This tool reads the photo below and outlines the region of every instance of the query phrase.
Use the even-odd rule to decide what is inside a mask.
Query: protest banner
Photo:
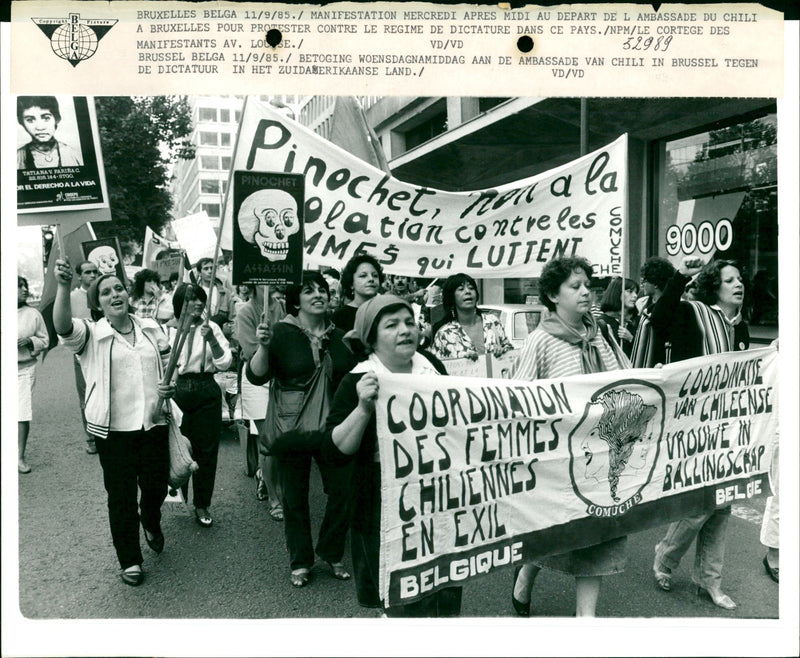
[[[769,492],[769,467],[777,429],[778,354],[774,347],[760,350],[698,358],[651,370],[629,370],[534,382],[382,374],[376,409],[382,485],[380,595],[390,605],[405,604],[436,590],[523,561],[586,546]]]
[[[202,211],[191,215],[171,221],[172,227],[181,246],[186,252],[189,262],[193,265],[201,258],[206,257],[213,258],[216,250],[217,236],[206,212]]]
[[[108,274],[113,274],[117,276],[123,284],[127,285],[128,279],[118,239],[114,237],[112,238],[104,238],[86,241],[81,244],[84,259],[93,263],[97,266],[99,277]]]
[[[302,282],[303,258],[303,235],[304,179],[302,175],[277,173],[233,171],[233,267],[232,278],[234,285],[284,285]]]
[[[71,210],[89,210],[109,207],[93,99],[89,97],[60,95],[56,96],[18,96],[17,101],[17,117],[19,125],[17,131],[17,209],[19,214]],[[30,218],[21,217],[19,223],[30,223]]]
[[[475,360],[467,358],[441,359],[442,362],[448,375],[456,377],[480,377],[484,378],[489,377],[488,355],[481,355]]]
[[[622,275],[622,252],[627,190],[627,134],[596,151],[550,171],[495,188],[465,192],[446,192],[423,186],[407,184],[357,158],[285,116],[265,102],[251,96],[243,112],[233,162],[233,170],[296,173],[306,176],[304,249],[306,263],[340,269],[351,257],[365,251],[377,257],[386,269],[401,275],[423,277],[445,276],[457,272],[478,273],[483,278],[538,275],[545,264],[554,257],[580,255],[591,260],[598,275]],[[230,228],[223,239],[223,247],[231,248],[233,236]],[[225,225],[232,227],[230,207],[225,209]]]

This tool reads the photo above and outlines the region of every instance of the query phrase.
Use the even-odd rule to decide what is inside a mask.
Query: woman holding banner
[[[193,457],[200,468],[192,476],[195,519],[201,527],[209,527],[214,523],[209,510],[214,487],[222,422],[221,418],[222,398],[220,389],[214,378],[214,371],[225,371],[232,364],[232,355],[229,344],[220,327],[214,322],[203,323],[202,317],[205,310],[207,297],[203,288],[195,284],[183,283],[177,287],[173,296],[173,306],[175,317],[179,321],[186,294],[191,286],[194,290],[194,298],[188,310],[193,314],[188,336],[178,357],[176,367],[177,373],[175,401],[184,414],[180,430],[191,441]],[[188,494],[188,483],[183,494]]]
[[[140,521],[149,547],[158,554],[164,549],[164,536],[160,527],[161,506],[167,495],[169,468],[168,430],[161,401],[174,395],[174,387],[161,384],[162,372],[169,358],[170,347],[165,335],[153,320],[137,318],[129,313],[128,292],[115,274],[103,275],[91,285],[87,294],[90,309],[102,311],[103,317],[96,322],[84,319],[73,322],[70,299],[71,269],[67,261],[58,259],[54,273],[58,284],[53,310],[54,327],[62,344],[77,354],[85,377],[87,390],[85,412],[88,431],[95,437],[108,499],[109,520],[114,545],[122,571],[121,578],[126,585],[137,586],[144,580],[139,534]],[[141,492],[141,500],[137,501],[137,485]]]
[[[747,324],[742,321],[741,310],[744,299],[744,284],[738,268],[733,261],[723,260],[712,261],[704,265],[701,259],[685,258],[654,306],[651,321],[654,328],[668,333],[670,344],[667,354],[667,361],[678,361],[705,355],[745,350],[749,347],[749,332]],[[736,603],[720,589],[725,547],[725,533],[731,512],[731,505],[675,522],[670,525],[664,538],[656,545],[653,569],[657,586],[666,592],[671,590],[672,571],[677,567],[681,559],[696,538],[696,555],[693,579],[698,588],[698,595],[705,595],[716,605],[727,610],[736,609]],[[696,278],[695,301],[680,301],[687,284],[695,274]]]
[[[315,553],[330,565],[334,579],[345,580],[351,577],[342,563],[347,531],[347,508],[350,495],[351,469],[346,465],[329,463],[321,458],[319,444],[324,426],[324,415],[338,383],[356,361],[342,341],[344,333],[328,321],[329,287],[322,274],[316,271],[303,271],[302,284],[287,285],[285,300],[288,315],[273,326],[263,321],[255,328],[259,346],[247,364],[246,376],[256,387],[272,381],[267,417],[260,437],[265,442],[261,452],[268,451],[277,456],[280,485],[283,497],[284,527],[290,562],[290,582],[295,587],[304,587],[310,580],[314,559],[309,503],[310,476],[312,459],[317,462],[328,499]],[[279,435],[276,426],[279,420],[292,428],[314,426],[306,432],[286,430]],[[306,404],[312,397],[313,404]]]
[[[550,312],[526,339],[514,379],[529,381],[563,377],[629,368],[630,363],[607,329],[603,332],[591,312],[591,264],[584,258],[559,258],[549,262],[542,271],[539,283],[541,299]],[[536,576],[543,566],[575,576],[576,585],[576,616],[594,616],[603,576],[619,573],[624,570],[626,537],[620,537],[602,543],[523,565],[516,570],[511,603],[519,616],[529,616],[531,591]]]
[[[441,374],[425,356],[417,352],[418,332],[411,304],[393,295],[378,295],[359,306],[355,319],[354,329],[346,335],[346,340],[362,360],[343,380],[336,393],[328,418],[322,450],[324,456],[335,463],[354,461],[353,480],[356,484],[350,518],[352,556],[358,602],[364,607],[384,607],[379,595],[379,561],[381,490],[375,407],[381,373],[405,373],[430,376]],[[449,587],[413,603],[384,609],[387,616],[418,617],[458,616],[461,604],[461,587]]]
[[[368,254],[360,254],[350,259],[342,272],[340,287],[341,298],[349,300],[334,312],[332,319],[334,324],[345,332],[350,331],[353,327],[357,310],[363,303],[378,294],[385,280],[384,272],[379,262],[372,256]]]
[[[468,358],[474,361],[480,356],[488,353],[495,357],[499,357],[513,349],[513,345],[507,337],[501,323],[495,315],[487,313],[481,313],[478,307],[479,296],[475,280],[467,274],[460,273],[448,277],[443,286],[442,299],[446,319],[434,328],[431,351],[441,359]]]

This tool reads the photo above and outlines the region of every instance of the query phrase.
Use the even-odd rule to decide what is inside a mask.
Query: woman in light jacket
[[[72,271],[67,260],[56,260],[55,276],[58,284],[53,312],[54,327],[62,344],[77,354],[86,380],[85,414],[88,432],[95,437],[108,498],[110,528],[124,584],[135,586],[140,585],[144,577],[138,527],[141,521],[147,543],[156,554],[164,549],[164,536],[161,529],[161,506],[167,494],[169,469],[168,430],[161,402],[174,394],[174,387],[160,384],[170,349],[165,335],[153,320],[136,318],[129,313],[128,294],[122,282],[114,274],[102,276],[93,283],[87,294],[90,307],[102,312],[103,317],[96,322],[83,319],[73,322],[70,303],[70,283]],[[137,500],[137,485],[141,492],[141,499]]]

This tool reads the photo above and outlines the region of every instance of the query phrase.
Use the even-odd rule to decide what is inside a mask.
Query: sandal
[[[326,561],[332,570],[332,574],[335,579],[342,580],[348,580],[351,578],[351,574],[345,569],[342,562],[334,562],[334,563]]]
[[[284,520],[284,514],[282,506],[280,502],[275,503],[270,505],[269,513],[271,518],[276,521],[280,522]]]
[[[300,588],[305,586],[308,584],[310,577],[310,569],[305,568],[292,571],[290,575],[290,580],[293,587]]]

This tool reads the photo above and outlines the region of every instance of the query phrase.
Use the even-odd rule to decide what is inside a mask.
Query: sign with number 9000
[[[709,221],[704,221],[697,225],[690,223],[681,226],[674,224],[669,226],[666,231],[666,250],[668,255],[673,256],[680,254],[691,254],[698,250],[701,254],[707,254],[713,251],[725,251],[730,248],[733,238],[733,231],[732,222],[727,218],[722,218],[715,224]]]

